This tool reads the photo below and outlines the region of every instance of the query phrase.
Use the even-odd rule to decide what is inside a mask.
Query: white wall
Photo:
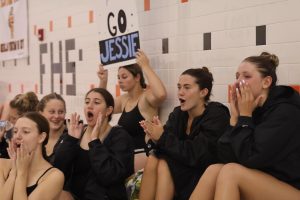
[[[262,50],[277,54],[280,59],[280,65],[278,69],[279,84],[300,84],[300,0],[208,0],[189,0],[183,4],[180,0],[150,0],[150,10],[144,11],[144,0],[136,0],[138,9],[141,43],[142,48],[149,56],[153,67],[167,87],[168,97],[162,108],[162,117],[164,121],[168,114],[177,103],[176,92],[177,78],[181,72],[190,67],[208,66],[213,73],[215,79],[212,99],[227,103],[227,87],[234,79],[235,68],[243,58],[252,55],[258,55]],[[69,51],[69,61],[75,61],[76,77],[76,96],[64,95],[68,106],[68,112],[77,112],[82,113],[83,101],[83,96],[89,89],[91,84],[97,86],[98,42],[96,6],[96,0],[29,0],[29,47],[30,55],[29,59],[23,59],[0,62],[0,102],[6,95],[8,99],[21,92],[21,84],[24,84],[24,91],[35,90],[36,84],[40,89],[40,47],[41,43],[46,43],[48,53],[42,55],[43,62],[46,66],[43,85],[44,91],[43,95],[38,91],[39,97],[51,92],[49,71],[50,67],[50,43],[53,43],[53,62],[59,62],[59,41],[62,42],[61,49],[63,72],[63,77],[61,82],[58,75],[54,77],[54,91],[59,92],[62,83],[63,94],[66,94],[66,85],[72,83],[72,77],[70,73],[66,73],[66,48],[65,41],[69,39],[75,39],[75,50]],[[256,46],[256,26],[266,25],[266,45]],[[203,34],[211,32],[211,50],[203,50]],[[116,75],[116,69],[110,72],[109,88],[111,92],[115,93]],[[39,42],[35,33],[35,28],[45,28],[45,42]],[[167,54],[162,53],[162,38],[168,38],[169,45]],[[89,23],[89,11],[94,13],[94,23]],[[72,17],[72,26],[68,27],[68,16]],[[53,21],[53,32],[50,31],[50,21]],[[80,49],[82,53],[82,60],[79,59]],[[7,90],[10,83],[11,91]]]

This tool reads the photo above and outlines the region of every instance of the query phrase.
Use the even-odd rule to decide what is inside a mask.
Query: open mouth
[[[179,98],[179,100],[181,104],[185,103],[186,100],[185,100],[181,98]]]
[[[91,112],[89,110],[87,113],[87,117],[90,118],[91,118],[95,115]]]

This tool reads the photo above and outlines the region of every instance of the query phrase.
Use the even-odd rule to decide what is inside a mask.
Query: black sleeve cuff
[[[146,150],[146,155],[149,156],[151,154],[155,154],[156,148],[156,144],[150,139],[149,139],[146,145],[145,152]]]
[[[95,147],[99,145],[100,144],[101,146],[102,142],[99,140],[101,139],[97,139],[90,141],[88,144],[88,145],[90,149]]]
[[[252,119],[252,117],[244,116],[240,116],[238,119],[238,121],[236,127],[249,128],[253,128],[254,126]]]

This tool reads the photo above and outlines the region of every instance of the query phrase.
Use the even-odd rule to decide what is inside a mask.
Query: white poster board
[[[99,27],[99,37],[100,61],[105,67],[122,66],[134,63],[136,62],[135,58],[135,54],[140,47],[138,21],[136,4],[136,0],[99,0],[100,3],[99,8],[99,19],[98,23]]]
[[[0,60],[5,60],[16,59],[28,56],[28,25],[27,4],[27,0],[13,0],[9,1],[1,1],[0,6]]]

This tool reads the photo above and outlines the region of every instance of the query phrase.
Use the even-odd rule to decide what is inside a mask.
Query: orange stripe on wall
[[[149,11],[150,9],[150,0],[144,0],[144,11]]]
[[[300,85],[289,85],[294,89],[299,93],[300,93]]]
[[[11,93],[12,89],[11,84],[8,84],[8,92]]]
[[[89,13],[89,23],[93,23],[94,21],[94,14],[93,10],[90,10]]]
[[[38,26],[34,25],[34,35],[37,35],[37,27]]]
[[[37,95],[38,92],[38,84],[35,84],[34,86],[34,90]]]
[[[185,3],[189,1],[187,0],[181,0],[181,3]]]
[[[231,85],[228,85],[227,99],[228,104],[229,103],[230,93]]]
[[[72,26],[72,17],[70,16],[68,16],[68,28],[71,28]]]
[[[53,30],[53,22],[54,21],[50,20],[49,25],[49,31],[52,32]]]
[[[24,86],[25,85],[21,84],[21,93],[24,93]]]
[[[116,97],[120,96],[120,87],[117,83],[116,86]]]

